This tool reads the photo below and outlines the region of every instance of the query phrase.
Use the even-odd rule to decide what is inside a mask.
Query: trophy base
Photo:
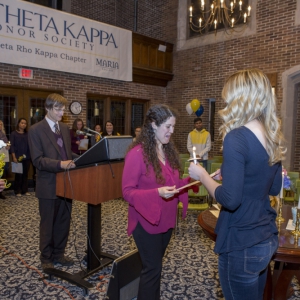
[[[281,223],[285,221],[285,219],[283,217],[279,216],[276,218],[276,222]]]

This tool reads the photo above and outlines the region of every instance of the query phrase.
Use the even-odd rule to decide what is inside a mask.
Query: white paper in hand
[[[23,167],[22,163],[17,163],[13,162],[11,163],[12,165],[12,173],[17,173],[22,174],[23,172]]]
[[[88,148],[88,141],[90,140],[86,139],[82,139],[81,138],[80,143],[78,147],[79,150],[87,150]]]

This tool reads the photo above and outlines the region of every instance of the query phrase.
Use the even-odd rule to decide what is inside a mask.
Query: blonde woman
[[[72,128],[70,131],[71,141],[71,149],[73,153],[79,154],[79,155],[84,153],[87,150],[79,150],[80,140],[85,139],[88,137],[82,134],[77,134],[77,130],[82,131],[84,130],[84,124],[82,119],[78,118],[76,119],[75,119],[73,123]]]
[[[6,151],[10,149],[10,147],[8,144],[5,148],[1,149],[0,150],[0,154],[1,152],[4,153],[6,155],[5,162],[4,170],[3,175],[4,178],[8,169],[8,160],[9,162],[8,151]],[[8,140],[6,134],[4,125],[2,120],[0,120],[0,141],[1,139],[4,143],[8,143]],[[1,189],[0,191],[0,199],[6,199],[6,198],[3,194]]]
[[[267,267],[273,254],[278,246],[278,231],[275,223],[276,211],[270,206],[269,195],[276,195],[280,192],[282,181],[282,170],[281,161],[285,152],[282,134],[280,130],[280,123],[276,116],[276,100],[267,76],[257,69],[250,69],[236,72],[228,78],[222,92],[222,96],[226,104],[225,108],[218,112],[224,122],[220,128],[220,133],[223,139],[223,163],[221,169],[214,179],[220,179],[222,173],[222,185],[215,182],[201,166],[192,163],[189,168],[190,177],[200,180],[210,193],[222,207],[215,231],[218,234],[214,251],[219,254],[219,273],[222,289],[226,300],[235,299],[251,300],[256,299],[262,299],[267,275]]]
[[[1,193],[4,189],[5,187],[5,181],[1,179],[0,180],[0,191]]]

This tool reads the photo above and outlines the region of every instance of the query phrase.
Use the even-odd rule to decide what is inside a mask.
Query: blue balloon
[[[203,114],[204,110],[203,106],[201,104],[200,106],[196,112],[195,113],[197,117],[199,117]]]

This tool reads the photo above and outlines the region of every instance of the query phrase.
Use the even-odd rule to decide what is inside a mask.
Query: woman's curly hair
[[[177,112],[169,106],[161,104],[152,106],[148,111],[142,128],[140,136],[129,147],[128,151],[138,145],[142,145],[141,146],[143,150],[144,162],[146,164],[147,172],[149,171],[149,166],[153,167],[156,177],[157,183],[164,184],[165,180],[162,175],[162,171],[161,167],[160,162],[157,155],[156,148],[157,144],[154,130],[152,126],[153,121],[158,128],[171,117],[177,117]],[[162,145],[165,155],[165,156],[173,170],[180,170],[180,162],[178,153],[172,141],[167,144]]]

